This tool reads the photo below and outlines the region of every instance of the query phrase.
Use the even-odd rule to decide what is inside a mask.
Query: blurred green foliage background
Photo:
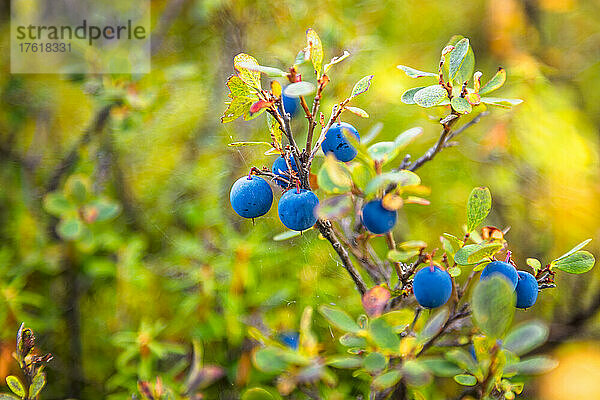
[[[401,104],[400,93],[416,84],[394,66],[400,64],[436,71],[440,50],[454,33],[469,37],[485,82],[503,65],[509,76],[501,96],[522,98],[526,102],[510,111],[497,109],[459,138],[460,145],[445,151],[419,172],[424,184],[431,187],[431,206],[403,207],[396,230],[403,240],[420,239],[436,248],[441,232],[460,233],[464,218],[464,204],[473,186],[489,186],[494,202],[489,224],[511,228],[507,237],[516,262],[523,266],[528,256],[548,262],[585,238],[594,238],[589,251],[600,254],[600,33],[597,20],[600,10],[598,0],[459,1],[288,1],[152,1],[153,41],[152,73],[142,76],[103,76],[11,75],[8,56],[0,61],[0,378],[15,370],[12,353],[15,332],[22,320],[37,333],[39,349],[56,355],[48,371],[49,389],[44,398],[124,398],[135,390],[137,380],[162,376],[167,383],[182,380],[194,339],[204,344],[204,362],[224,366],[226,376],[206,390],[207,398],[236,398],[244,387],[270,381],[251,367],[247,326],[267,327],[274,332],[297,330],[303,307],[335,302],[356,316],[362,309],[358,295],[326,241],[320,240],[314,231],[286,242],[273,242],[272,237],[283,230],[274,211],[253,223],[235,216],[228,203],[229,186],[252,166],[271,165],[273,158],[251,148],[227,148],[231,141],[267,139],[264,119],[222,125],[219,119],[226,105],[225,79],[233,73],[232,58],[241,51],[253,55],[262,64],[286,69],[305,45],[304,29],[313,27],[323,40],[326,61],[348,49],[352,57],[333,68],[321,110],[327,111],[350,92],[353,84],[366,74],[375,74],[371,90],[355,103],[369,112],[370,119],[346,116],[362,133],[383,122],[380,139],[391,139],[408,127],[423,126],[426,132],[408,150],[415,158],[434,142],[440,130],[433,112]],[[599,381],[598,346],[599,273],[597,269],[584,277],[558,276],[558,289],[544,291],[535,308],[518,314],[520,319],[542,318],[552,322],[552,339],[586,341],[592,344],[562,346],[556,356],[569,362],[527,389],[526,399],[592,398],[600,395]],[[57,219],[42,207],[46,193],[64,189],[68,177],[75,174],[88,180],[91,199],[105,198],[120,205],[121,212],[114,220],[94,223],[87,240],[67,243],[56,236]],[[0,47],[8,54],[9,10],[6,0],[1,6]],[[330,334],[325,321],[316,315],[316,329],[324,339]],[[126,99],[103,116],[101,111],[117,96]],[[344,379],[337,390],[342,394],[351,392],[352,379]],[[70,151],[77,161],[60,173]],[[572,321],[579,311],[589,311],[583,321]],[[293,122],[303,132],[302,117]]]

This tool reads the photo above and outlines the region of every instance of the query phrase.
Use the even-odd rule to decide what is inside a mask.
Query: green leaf
[[[238,72],[238,76],[244,83],[252,88],[260,90],[261,89],[260,74],[256,69],[260,66],[259,65],[255,58],[247,54],[241,53],[234,57],[234,69]]]
[[[0,400],[21,400],[20,398],[11,394],[5,393],[0,393]]]
[[[462,271],[460,267],[452,267],[447,270],[451,277],[456,277],[460,276],[460,275]]]
[[[449,53],[448,60],[449,77],[451,81],[459,85],[461,85],[472,76],[474,67],[474,55],[470,47],[468,38],[463,38],[455,44],[455,48]]]
[[[18,378],[15,376],[11,375],[6,377],[6,382],[10,390],[14,393],[22,398],[26,396],[26,393],[24,388],[22,384]]]
[[[65,184],[65,194],[68,199],[78,204],[83,204],[88,198],[91,191],[91,184],[88,177],[81,175],[71,175]]]
[[[34,378],[33,379],[31,384],[29,388],[29,399],[35,399],[41,391],[45,385],[46,383],[46,378],[44,373],[38,372]]]
[[[398,250],[390,250],[387,254],[387,258],[391,261],[396,262],[400,262],[404,263],[407,262],[419,254],[419,251],[417,250],[402,251]]]
[[[400,150],[404,148],[414,141],[415,139],[423,133],[423,128],[419,127],[413,127],[399,134],[394,141],[397,150]]]
[[[360,331],[360,327],[356,323],[351,317],[339,308],[327,305],[321,305],[319,308],[319,312],[333,325],[339,329],[343,331],[355,333]]]
[[[372,387],[377,390],[381,391],[392,387],[398,383],[402,377],[401,371],[397,370],[392,370],[387,372],[386,372],[375,377],[375,378],[372,382]]]
[[[447,98],[448,93],[445,88],[438,84],[439,85],[432,85],[424,88],[415,93],[413,97],[413,101],[418,105],[422,107],[428,108],[437,105]]]
[[[538,356],[527,359],[518,362],[513,364],[507,365],[505,369],[505,373],[515,373],[523,375],[534,375],[543,374],[553,369],[558,365],[557,361],[549,357],[543,356]]]
[[[428,320],[421,332],[418,333],[417,339],[420,344],[423,344],[440,332],[445,322],[447,321],[449,313],[447,308],[443,308],[432,316]]]
[[[369,118],[369,114],[364,110],[358,107],[346,106],[345,105],[344,109],[360,117],[365,118]]]
[[[242,400],[274,400],[274,398],[269,392],[264,389],[256,387],[257,388],[252,388],[247,390],[242,394],[241,399]]]
[[[119,204],[110,200],[106,199],[99,199],[92,202],[88,207],[96,208],[97,214],[94,220],[96,222],[100,222],[107,221],[116,217],[119,213],[121,209]]]
[[[67,240],[74,240],[78,239],[82,235],[84,228],[83,224],[79,219],[75,218],[68,218],[60,221],[57,227],[57,232],[62,239]]]
[[[490,105],[505,108],[510,108],[517,105],[521,104],[524,100],[519,99],[495,98],[497,97],[482,97],[480,102]]]
[[[477,187],[472,190],[467,203],[467,231],[472,232],[479,224],[485,220],[491,209],[492,200],[490,190],[486,187]]]
[[[257,350],[254,354],[253,359],[255,366],[260,370],[267,373],[279,373],[285,370],[289,362],[286,359],[282,350],[274,347],[266,347]]]
[[[523,324],[515,328],[508,334],[503,342],[503,348],[507,349],[520,356],[527,353],[541,345],[547,340],[549,332],[548,328],[544,323],[537,321],[531,321]]]
[[[402,94],[401,99],[402,103],[410,105],[415,104],[414,97],[416,93],[425,88],[425,86],[421,86],[423,87],[417,87],[409,89]]]
[[[443,359],[437,358],[432,359],[425,359],[421,361],[429,371],[431,371],[434,375],[442,377],[452,377],[457,374],[461,373],[463,370],[455,365],[455,364]]]
[[[419,127],[415,127],[407,130],[398,135],[394,141],[388,141],[375,143],[366,150],[372,159],[381,163],[384,165],[394,159],[398,155],[399,151],[407,146],[417,137],[423,133],[423,129]]]
[[[342,61],[351,55],[350,54],[349,52],[345,50],[343,54],[341,56],[333,57],[329,63],[324,66],[324,74],[326,74],[332,66]]]
[[[360,143],[364,145],[368,144],[372,141],[380,134],[382,130],[384,125],[380,122],[378,122],[370,128],[366,135],[361,138]]]
[[[527,265],[531,267],[532,268],[534,273],[533,273],[535,276],[542,267],[541,263],[538,259],[532,258],[527,258],[526,261]]]
[[[425,365],[421,361],[413,360],[408,360],[403,364],[402,369],[402,373],[404,378],[409,385],[414,386],[421,386],[425,385],[431,381],[431,375],[429,371]]]
[[[363,366],[368,372],[373,373],[380,371],[384,369],[387,363],[386,358],[380,353],[376,352],[372,352],[365,357],[363,361]]]
[[[341,336],[339,340],[340,344],[347,347],[365,348],[367,344],[366,340],[364,337],[360,337],[352,334],[346,334],[342,336]]]
[[[323,60],[324,55],[321,41],[317,33],[311,28],[306,31],[307,49],[309,50],[310,58],[317,76],[317,78],[321,78],[321,68]]]
[[[471,112],[472,111],[472,107],[470,103],[464,98],[460,97],[453,97],[451,101],[451,105],[454,110],[460,114],[467,114]]]
[[[243,81],[240,77],[236,75],[231,75],[228,79],[226,83],[230,90],[230,98],[240,97],[244,97],[249,98],[256,99],[256,92]]]
[[[580,243],[564,254],[554,260],[555,261],[557,261],[567,257],[576,252],[580,250],[584,247],[590,242],[592,241],[591,237],[590,239],[585,240]]]
[[[364,190],[369,182],[375,177],[375,173],[372,168],[363,163],[352,163],[350,169],[351,167],[351,176],[352,180],[356,186],[362,190]]]
[[[359,368],[362,364],[363,360],[359,357],[353,356],[336,356],[326,360],[326,364],[336,368],[345,369],[352,369]]]
[[[401,65],[397,65],[397,68],[405,72],[408,76],[412,78],[427,77],[438,77],[438,75],[434,73],[421,71],[408,66]]]
[[[478,369],[478,366],[476,362],[473,358],[470,353],[461,348],[455,348],[445,353],[445,358],[456,365],[460,368],[471,373],[476,373]]]
[[[453,377],[454,380],[461,385],[466,386],[473,386],[477,384],[477,380],[474,376],[466,374],[458,374]]]
[[[395,143],[393,142],[386,141],[384,142],[379,142],[372,145],[367,150],[370,157],[374,160],[384,164],[388,162],[393,160],[398,154]]]
[[[252,105],[256,100],[251,98],[241,97],[236,97],[230,102],[221,119],[221,123],[227,123],[247,114],[248,114]]]
[[[350,98],[353,98],[360,94],[364,93],[365,92],[370,88],[371,82],[374,76],[375,75],[369,75],[364,77],[355,84],[352,91]]]
[[[346,165],[337,161],[333,154],[328,154],[325,156],[325,160],[317,175],[317,181],[320,188],[329,193],[339,194],[348,192],[351,190],[352,186],[351,174]]]
[[[337,219],[347,214],[352,210],[353,204],[351,198],[347,195],[340,195],[326,198],[320,202],[316,209],[316,213],[320,218],[329,219]]]
[[[419,176],[412,172],[407,170],[402,170],[398,171],[388,172],[376,176],[367,186],[365,190],[365,194],[372,195],[376,193],[381,189],[390,184],[396,184],[399,186],[407,186],[418,185],[422,182]]]
[[[562,271],[569,273],[576,274],[582,274],[592,269],[595,263],[595,259],[593,255],[586,251],[578,251],[565,257],[551,263],[551,268],[555,268]]]
[[[52,215],[59,217],[69,212],[75,211],[75,206],[71,203],[69,201],[62,192],[53,192],[48,194],[44,197],[44,201],[43,205],[45,210]]]
[[[282,147],[282,136],[283,132],[278,128],[278,124],[275,118],[269,113],[265,113],[266,117],[266,122],[268,131],[275,147],[270,150],[274,150],[278,149]]]
[[[315,93],[316,89],[315,85],[308,81],[303,81],[299,82],[292,83],[285,87],[284,92],[287,96],[292,97],[297,97],[310,95]]]
[[[466,245],[458,250],[454,256],[454,260],[457,264],[462,265],[471,265],[479,262],[486,258],[491,256],[503,248],[503,245],[501,243],[491,242],[493,243],[475,244]]]
[[[258,145],[266,145],[271,146],[271,144],[267,142],[261,141],[249,141],[247,142],[236,142],[228,143],[228,147],[244,147]],[[269,115],[271,114],[266,114]]]
[[[492,79],[485,84],[479,91],[480,95],[486,94],[498,89],[505,83],[506,79],[506,71],[500,67],[497,72]]]
[[[414,311],[409,309],[400,309],[383,314],[380,318],[384,320],[393,328],[396,333],[398,328],[403,329],[413,321],[414,317]]]
[[[490,278],[479,282],[475,288],[472,301],[472,310],[475,324],[479,329],[487,335],[496,338],[502,338],[504,334],[511,324],[515,309],[515,296],[512,286],[503,278],[496,276]]]
[[[301,232],[297,231],[288,230],[288,231],[283,232],[274,236],[273,239],[275,241],[282,241],[290,239],[301,235]],[[308,230],[312,229],[312,227],[304,231],[304,233]]]
[[[382,318],[377,318],[372,320],[369,326],[369,332],[374,342],[380,350],[384,350],[389,352],[396,353],[398,352],[400,344],[400,340],[398,336],[394,331],[390,325]]]

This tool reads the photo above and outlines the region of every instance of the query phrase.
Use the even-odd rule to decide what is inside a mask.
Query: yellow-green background
[[[421,239],[436,248],[441,232],[461,233],[466,198],[473,186],[489,186],[495,203],[488,223],[511,230],[507,236],[515,261],[523,267],[527,256],[548,262],[585,238],[595,239],[587,250],[600,255],[600,191],[599,158],[600,99],[600,4],[597,0],[465,1],[152,1],[153,27],[166,20],[168,29],[152,60],[152,73],[144,76],[75,77],[52,75],[10,75],[8,56],[0,60],[0,378],[15,370],[11,353],[17,326],[22,320],[36,331],[41,351],[52,351],[56,357],[48,369],[49,387],[44,398],[64,398],[69,392],[68,364],[75,358],[85,378],[82,398],[124,397],[135,388],[136,373],[118,373],[117,332],[137,332],[142,321],[164,325],[159,341],[182,344],[189,351],[192,338],[205,343],[205,361],[225,366],[228,376],[213,387],[211,396],[234,399],[244,385],[269,381],[257,373],[242,374],[249,350],[245,323],[259,319],[274,331],[297,329],[303,307],[335,302],[356,316],[361,312],[360,299],[330,248],[312,232],[288,242],[272,242],[272,237],[283,230],[274,210],[253,224],[234,215],[228,204],[228,187],[251,166],[269,165],[273,159],[252,148],[230,149],[227,142],[268,139],[263,118],[222,125],[219,119],[225,107],[225,79],[233,72],[232,59],[239,51],[251,54],[263,65],[286,68],[305,45],[304,30],[312,26],[323,40],[326,61],[348,49],[352,56],[333,68],[322,109],[326,111],[348,94],[355,82],[366,74],[375,74],[371,89],[355,101],[371,118],[345,117],[364,134],[378,121],[385,125],[379,139],[390,139],[409,127],[422,126],[426,132],[406,151],[416,157],[435,141],[440,126],[423,109],[399,102],[402,91],[420,84],[394,67],[399,64],[436,71],[440,50],[454,33],[469,36],[484,83],[501,65],[508,71],[508,81],[497,95],[525,99],[515,110],[497,109],[459,138],[460,146],[448,149],[420,171],[424,184],[432,188],[430,207],[408,206],[402,210],[396,230],[400,240]],[[97,190],[124,205],[121,215],[102,229],[108,243],[102,251],[77,255],[75,265],[80,284],[81,352],[74,356],[69,346],[72,327],[66,319],[68,299],[64,246],[47,231],[52,221],[41,207],[43,190],[54,170],[89,125],[103,103],[93,88],[129,89],[131,95],[147,106],[114,108],[106,129],[78,151],[81,159],[74,171],[91,177]],[[559,348],[556,354],[563,363],[555,372],[528,383],[525,399],[590,399],[600,396],[600,356],[597,317],[592,317],[572,334],[574,343]],[[534,309],[516,314],[518,319],[544,318],[557,329],[598,295],[598,271],[581,276],[557,276],[558,289],[544,290]],[[8,55],[9,32],[8,4],[2,3],[0,47]],[[151,367],[151,375],[162,375],[182,358],[170,355]],[[317,315],[314,323],[326,334],[326,323]],[[302,138],[302,117],[293,123]],[[179,6],[170,21],[164,16]],[[351,386],[351,378],[340,385]]]

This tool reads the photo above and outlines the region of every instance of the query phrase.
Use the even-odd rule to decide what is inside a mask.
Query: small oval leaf
[[[595,263],[595,257],[589,252],[580,250],[566,257],[560,259],[551,263],[551,267],[568,273],[577,274],[582,274],[592,269]]]
[[[314,84],[310,82],[306,81],[302,81],[300,82],[292,83],[285,87],[284,92],[286,96],[292,97],[296,97],[305,96],[313,94],[317,90]]]
[[[335,326],[339,329],[343,331],[355,333],[360,331],[360,328],[356,322],[347,314],[339,308],[327,305],[323,305],[319,307],[319,311],[331,324]]]
[[[466,386],[472,386],[476,385],[477,381],[477,380],[474,376],[466,374],[459,374],[454,376],[454,380],[461,385]]]
[[[440,104],[443,100],[447,99],[448,93],[445,88],[440,85],[433,85],[424,88],[415,93],[413,97],[414,102],[419,106],[427,108]]]
[[[21,397],[25,397],[26,395],[25,389],[20,381],[16,376],[11,375],[6,377],[6,382],[11,391],[17,395]]]

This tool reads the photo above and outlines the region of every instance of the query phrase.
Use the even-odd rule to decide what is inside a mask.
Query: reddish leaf
[[[371,317],[377,317],[381,315],[384,309],[387,302],[391,296],[390,291],[386,288],[382,286],[375,286],[366,293],[365,294],[362,299],[363,306],[367,314]]]
[[[250,109],[250,113],[254,113],[253,114],[259,111],[264,108],[268,108],[273,103],[263,100],[259,100],[251,105]]]

